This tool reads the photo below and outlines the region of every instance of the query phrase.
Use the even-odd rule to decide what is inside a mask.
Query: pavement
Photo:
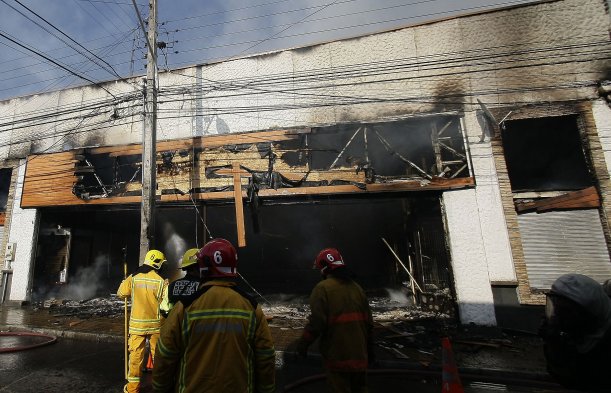
[[[409,320],[376,321],[375,333],[377,368],[421,370],[425,372],[434,372],[442,370],[441,337],[446,336],[450,338],[456,363],[460,373],[501,377],[546,383],[553,382],[546,371],[542,340],[538,337],[524,332],[511,332],[492,327],[461,326],[446,318],[422,318]],[[98,315],[58,312],[52,308],[3,304],[0,308],[0,331],[30,331],[65,338],[106,342],[123,342],[125,329],[123,314]],[[269,322],[276,349],[284,360],[293,356],[296,342],[301,335],[304,323],[284,323],[281,315],[271,317]],[[309,357],[316,360],[319,356],[316,346],[312,346]]]

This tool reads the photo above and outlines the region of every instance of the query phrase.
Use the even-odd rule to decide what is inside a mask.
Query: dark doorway
[[[252,286],[262,293],[280,293],[307,294],[320,278],[319,273],[312,269],[314,258],[321,249],[331,246],[339,249],[358,281],[366,290],[375,291],[403,287],[409,279],[405,271],[396,260],[381,238],[385,239],[407,266],[409,253],[416,264],[415,253],[419,252],[422,265],[413,267],[421,286],[434,283],[441,286],[449,285],[449,264],[444,240],[437,243],[431,239],[445,239],[438,196],[412,198],[402,197],[338,197],[323,198],[310,198],[306,200],[280,200],[268,201],[258,208],[254,217],[250,205],[245,206],[247,247],[238,250],[239,270]],[[224,237],[236,244],[234,205],[209,205],[206,210],[207,223],[214,237]],[[420,232],[420,243],[415,239]]]
[[[421,193],[417,197],[397,196],[344,196],[264,200],[255,211],[249,203],[245,205],[247,247],[238,249],[239,271],[245,280],[242,284],[249,292],[254,289],[263,294],[307,295],[320,278],[319,273],[312,269],[314,257],[324,247],[335,247],[339,249],[357,280],[366,290],[384,296],[393,290],[410,291],[409,276],[382,240],[386,240],[407,267],[412,260],[413,274],[421,287],[428,291],[451,289],[449,263],[438,195]],[[129,274],[139,266],[140,210],[135,206],[131,208],[45,209],[42,214],[34,279],[34,301],[53,297],[82,300],[114,294],[123,277],[123,260],[127,260]],[[168,262],[162,274],[171,280],[181,274],[178,269],[182,255],[189,248],[199,248],[212,237],[223,237],[236,244],[234,203],[199,204],[164,205],[157,208],[156,231],[156,247],[165,253]],[[66,272],[60,277],[62,268]]]

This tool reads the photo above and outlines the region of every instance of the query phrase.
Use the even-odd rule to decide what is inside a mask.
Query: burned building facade
[[[544,293],[556,277],[567,272],[585,273],[600,281],[611,277],[609,215],[611,207],[611,113],[604,88],[609,69],[609,15],[603,0],[561,0],[539,2],[418,25],[362,37],[160,72],[157,144],[157,210],[155,243],[176,267],[181,253],[214,237],[224,237],[239,245],[240,271],[250,284],[265,294],[307,293],[318,278],[311,270],[312,260],[321,247],[338,247],[368,291],[401,290],[418,303],[435,302],[441,294],[454,303],[461,322],[489,325],[511,321],[513,311],[544,303]],[[54,293],[84,298],[112,292],[123,275],[123,261],[137,267],[140,217],[143,96],[139,78],[104,83],[104,89],[88,86],[0,102],[0,152],[7,181],[0,198],[8,200],[1,247],[6,250],[2,273],[2,300],[25,301]]]

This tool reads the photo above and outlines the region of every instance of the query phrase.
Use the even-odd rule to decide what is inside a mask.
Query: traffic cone
[[[455,362],[451,345],[448,337],[444,337],[442,340],[442,393],[464,393],[464,390],[460,380],[457,367]]]
[[[149,353],[148,358],[147,364],[146,367],[147,370],[150,371],[153,369],[153,359],[151,353]]]

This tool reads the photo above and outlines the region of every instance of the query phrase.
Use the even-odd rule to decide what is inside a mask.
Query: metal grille
[[[518,216],[529,280],[531,287],[537,289],[549,289],[556,278],[563,274],[570,273],[578,273],[587,275],[600,282],[611,277],[611,263],[603,232],[598,210],[594,209],[540,213],[531,213]]]

